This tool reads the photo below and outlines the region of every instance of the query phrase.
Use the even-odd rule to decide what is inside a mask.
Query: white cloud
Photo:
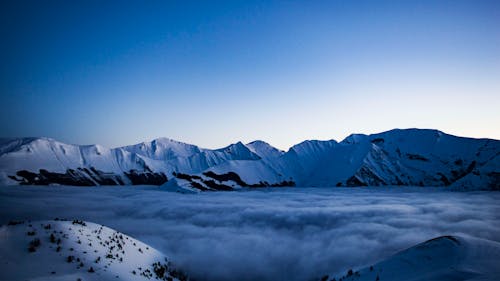
[[[336,271],[343,272],[348,268],[371,264],[402,249],[438,235],[451,234],[470,235],[500,241],[500,194],[484,192],[462,193],[409,190],[315,189],[293,189],[270,192],[265,191],[209,193],[186,195],[158,191],[153,188],[139,188],[135,187],[117,188],[0,187],[0,223],[13,219],[48,219],[56,217],[78,218],[107,225],[152,245],[168,255],[198,280],[306,280]]]

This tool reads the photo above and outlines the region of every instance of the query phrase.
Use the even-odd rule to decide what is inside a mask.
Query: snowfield
[[[500,243],[482,239],[456,236],[441,236],[424,242],[408,249],[402,251],[382,261],[358,271],[348,270],[344,276],[340,277],[333,277],[326,275],[321,278],[322,281],[331,280],[341,280],[364,281],[379,280],[392,281],[407,280],[424,281],[469,280],[496,281],[500,276],[500,269],[497,264],[500,260]]]
[[[69,276],[58,280],[110,280],[119,274],[121,280],[134,277],[131,271],[138,266],[143,268],[165,257],[191,278],[197,280],[319,280],[328,274],[327,281],[345,276],[345,280],[375,280],[377,272],[381,280],[500,280],[500,274],[491,267],[499,260],[500,224],[500,192],[451,192],[436,188],[410,188],[390,187],[325,189],[317,188],[266,189],[188,194],[169,192],[157,187],[133,186],[118,187],[0,186],[0,221],[1,225],[0,280],[54,280],[58,276]],[[123,264],[116,260],[104,271],[106,263],[95,263],[97,256],[110,248],[95,248],[99,253],[92,253],[87,243],[100,246],[95,231],[100,229],[100,224],[113,237],[113,233],[142,241],[142,254],[135,248],[124,251],[134,255],[123,257]],[[57,244],[50,243],[50,231],[43,227],[50,223],[52,231],[62,229],[69,238],[58,256]],[[77,270],[77,264],[65,262],[70,246],[79,251],[79,258],[88,257],[84,267]],[[35,253],[29,253],[28,247],[34,236],[27,236],[29,220],[43,243]],[[39,272],[35,263],[40,261],[56,265],[54,269],[47,267],[40,279],[30,278],[30,271]],[[73,219],[86,221],[88,231],[72,224]],[[9,221],[24,221],[23,225],[7,226]],[[93,274],[88,272],[89,261],[95,265]],[[53,221],[54,218],[67,218],[69,221]],[[352,275],[347,278],[348,269],[353,269]],[[80,238],[83,244],[78,244],[75,235]],[[89,234],[93,242],[84,240]],[[146,260],[138,259],[143,255],[148,256]],[[48,259],[33,258],[38,255]],[[108,261],[105,255],[101,262]],[[86,232],[81,236],[79,229]],[[148,246],[150,253],[143,250]]]
[[[7,225],[0,228],[0,247],[2,254],[0,258],[0,264],[2,264],[2,280],[146,280],[150,279],[174,281],[187,280],[185,274],[173,268],[168,258],[156,250],[141,242],[128,236],[103,226],[79,220],[65,221],[57,219],[49,221],[10,221]]]

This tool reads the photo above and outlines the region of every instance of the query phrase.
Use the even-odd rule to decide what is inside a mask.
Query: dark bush
[[[41,243],[40,240],[41,239],[36,238],[29,243],[29,247],[28,248],[29,252],[35,252],[37,247],[39,247]]]
[[[353,270],[351,269],[349,269],[347,273],[348,278],[349,277],[353,275]]]
[[[84,226],[86,226],[86,223],[84,221],[80,220],[73,220],[72,223],[74,225],[78,224]]]

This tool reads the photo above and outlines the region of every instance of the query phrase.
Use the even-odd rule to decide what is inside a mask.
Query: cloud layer
[[[326,273],[344,272],[348,268],[371,264],[398,251],[427,239],[446,234],[467,235],[500,241],[500,193],[477,192],[471,193],[460,193],[429,190],[422,192],[418,189],[313,189],[263,190],[243,192],[227,192],[187,195],[159,191],[155,188],[122,187],[118,188],[24,187],[1,187],[0,192],[0,224],[12,219],[50,219],[55,217],[78,218],[106,225],[139,239],[161,250],[197,280],[308,280]]]

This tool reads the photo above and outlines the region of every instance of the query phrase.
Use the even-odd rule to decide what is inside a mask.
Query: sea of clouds
[[[370,265],[399,251],[428,239],[445,234],[455,234],[485,238],[500,242],[500,192],[474,192],[460,193],[417,188],[322,189],[302,188],[248,191],[238,192],[213,192],[198,194],[182,194],[166,192],[150,187],[0,187],[0,223],[4,224],[10,220],[34,220],[61,217],[71,219],[76,218],[103,224],[143,241],[164,252],[190,275],[198,280],[310,280],[321,276],[326,273],[345,273],[346,269]]]

